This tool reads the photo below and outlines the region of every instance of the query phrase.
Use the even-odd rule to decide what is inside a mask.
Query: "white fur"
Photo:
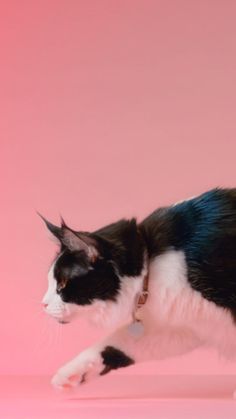
[[[60,321],[65,320],[67,316],[68,318],[69,313],[68,308],[66,305],[61,299],[59,295],[56,291],[57,287],[57,283],[54,277],[53,272],[55,264],[55,262],[54,262],[51,267],[48,274],[48,288],[42,300],[42,305],[46,305],[45,310],[47,313],[56,319]]]
[[[192,196],[188,198],[183,200],[178,201],[171,206],[175,206],[184,202],[189,201],[195,198],[195,196]]]
[[[184,252],[170,249],[149,263],[149,294],[146,304],[137,312],[144,325],[144,332],[142,336],[136,337],[131,334],[127,326],[131,321],[137,295],[142,289],[142,283],[145,273],[145,268],[139,278],[121,278],[122,286],[117,302],[96,301],[91,305],[83,307],[63,303],[56,293],[55,279],[53,277],[53,265],[49,272],[49,285],[48,290],[44,297],[43,301],[48,304],[46,311],[53,316],[60,320],[70,319],[74,313],[85,314],[94,322],[100,323],[106,326],[111,325],[116,326],[115,332],[104,340],[85,351],[63,367],[59,371],[53,378],[53,384],[58,387],[75,385],[74,376],[76,376],[76,386],[82,377],[93,377],[98,376],[103,367],[101,360],[101,350],[108,345],[115,346],[137,362],[154,359],[160,359],[185,353],[199,346],[208,345],[216,347],[222,354],[232,357],[236,355],[236,327],[228,311],[203,298],[199,292],[192,289],[187,279],[187,269]]]
[[[228,356],[235,356],[236,352],[236,327],[230,314],[228,311],[203,298],[200,292],[193,290],[187,279],[187,268],[185,260],[185,256],[183,251],[170,250],[155,258],[150,265],[150,273],[149,296],[146,306],[143,307],[142,312],[143,321],[149,325],[150,333],[154,333],[161,328],[175,330],[184,330],[193,334],[201,344],[215,346],[223,353]]]

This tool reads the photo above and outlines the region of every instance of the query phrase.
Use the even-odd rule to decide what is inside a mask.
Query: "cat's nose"
[[[45,308],[49,305],[47,303],[41,303],[44,308]]]

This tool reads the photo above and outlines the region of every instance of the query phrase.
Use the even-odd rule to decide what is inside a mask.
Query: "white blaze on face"
[[[66,305],[62,300],[60,296],[57,292],[57,282],[54,276],[54,267],[56,262],[54,262],[51,267],[48,274],[48,288],[42,300],[42,303],[46,305],[45,310],[48,314],[55,318],[59,320],[63,320],[66,315],[68,315],[68,310],[66,309]]]
[[[56,263],[58,259],[61,255],[59,255],[55,262],[52,265],[48,273],[48,288],[42,300],[42,304],[46,304],[45,310],[47,314],[48,314],[60,322],[66,322],[70,321],[72,316],[76,313],[78,308],[75,304],[67,303],[63,302],[61,298],[60,294],[57,293],[57,282],[54,276],[54,268]]]
[[[45,308],[45,312],[60,322],[67,322],[71,320],[74,316],[76,314],[81,311],[81,307],[75,304],[71,303],[65,303],[61,298],[60,294],[57,293],[57,282],[54,276],[54,268],[57,261],[61,254],[60,254],[56,260],[52,265],[48,273],[48,288],[42,300],[42,304],[46,305]]]
[[[55,296],[57,287],[57,283],[54,277],[54,274],[53,274],[55,263],[53,263],[49,271],[48,276],[48,289],[43,298],[42,303],[49,305],[51,301],[52,301]]]

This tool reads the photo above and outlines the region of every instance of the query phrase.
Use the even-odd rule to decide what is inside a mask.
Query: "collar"
[[[149,282],[149,273],[148,270],[144,277],[143,282],[142,290],[140,294],[138,295],[134,310],[133,317],[134,321],[141,321],[137,318],[137,314],[140,308],[142,308],[145,304],[148,298],[149,292],[148,288]]]
[[[133,320],[136,321],[141,321],[137,318],[137,314],[140,309],[144,306],[148,298],[149,292],[148,288],[149,282],[148,257],[147,252],[148,251],[144,251],[144,258],[145,274],[142,285],[142,291],[137,296],[133,313]],[[142,240],[144,240],[143,235],[140,228],[138,226],[138,233],[142,238]]]

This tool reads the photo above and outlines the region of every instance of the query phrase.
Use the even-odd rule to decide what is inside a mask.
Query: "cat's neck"
[[[145,264],[147,248],[146,247],[145,238],[135,219],[129,220],[121,220],[121,221],[94,232],[102,239],[104,239],[105,258],[111,259],[115,266],[117,267],[120,277],[135,277],[140,276]]]

